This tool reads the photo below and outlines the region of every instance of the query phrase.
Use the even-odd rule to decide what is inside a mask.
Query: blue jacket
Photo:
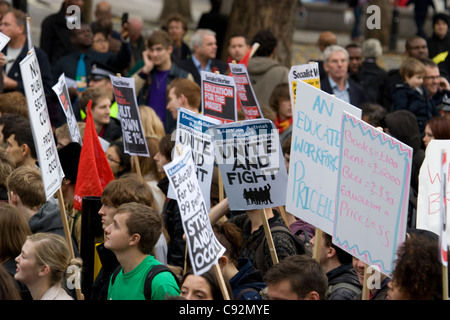
[[[265,282],[263,282],[263,278],[261,273],[253,267],[251,261],[246,258],[239,258],[238,261],[238,268],[239,272],[234,276],[230,280],[230,284],[232,288],[234,300],[263,300],[259,292],[267,286]]]

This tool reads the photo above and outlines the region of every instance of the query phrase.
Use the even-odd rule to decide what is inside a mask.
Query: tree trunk
[[[295,23],[296,8],[298,0],[260,0],[256,1],[252,0],[240,0],[234,1],[231,13],[229,17],[228,27],[224,43],[227,43],[230,36],[235,33],[240,33],[246,36],[249,42],[258,31],[265,29],[269,29],[275,36],[278,40],[278,44],[276,52],[276,58],[287,67],[291,67],[291,52]],[[225,45],[220,55],[221,59],[226,59],[227,54]]]
[[[164,0],[164,3],[162,11],[160,15],[159,20],[160,23],[164,23],[168,15],[172,13],[177,12],[183,16],[189,24],[190,23],[192,22],[191,7],[191,1],[189,0]]]

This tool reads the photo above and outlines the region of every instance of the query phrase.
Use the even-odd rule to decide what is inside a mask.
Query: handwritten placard
[[[297,86],[301,94],[297,100],[295,109],[293,113],[293,128],[289,166],[288,187],[286,197],[286,211],[300,218],[327,233],[332,235],[335,212],[335,206],[336,188],[338,176],[341,129],[343,111],[347,111],[357,117],[361,117],[361,110],[302,81],[298,81]]]
[[[419,176],[419,184],[417,202],[417,216],[416,227],[434,232],[438,235],[440,234],[440,220],[441,198],[441,189],[444,182],[441,171],[441,167],[442,167],[440,155],[442,150],[447,151],[447,157],[450,153],[450,140],[443,140],[433,139],[427,146],[425,154],[425,158],[420,169]],[[447,164],[447,185],[449,180],[450,164]],[[450,200],[450,192],[447,187],[447,205]],[[449,221],[447,216],[447,226]]]
[[[192,267],[195,275],[199,275],[209,270],[218,260],[225,251],[225,249],[216,238],[211,225],[205,203],[195,172],[195,166],[193,162],[190,147],[187,146],[182,149],[182,154],[169,163],[163,166],[170,183],[176,194],[176,198],[180,211],[183,227],[187,240],[188,250]]]
[[[399,245],[404,241],[406,234],[412,154],[412,148],[345,112],[342,119],[342,127],[340,161],[336,201],[336,214],[334,226],[333,243],[369,265],[377,265],[382,273],[389,275],[393,272],[396,251]]]

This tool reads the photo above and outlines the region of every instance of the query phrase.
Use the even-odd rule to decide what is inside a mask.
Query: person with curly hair
[[[387,298],[389,300],[442,300],[442,268],[439,257],[439,239],[437,235],[428,231],[422,230],[415,230],[399,248],[397,253],[397,257],[394,270],[392,274],[392,278],[388,285],[389,288]]]

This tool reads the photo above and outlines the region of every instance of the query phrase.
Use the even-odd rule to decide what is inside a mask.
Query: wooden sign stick
[[[72,243],[72,239],[69,228],[66,211],[65,209],[64,200],[61,188],[59,188],[57,192],[58,201],[60,209],[61,217],[63,225],[66,240],[68,244],[71,259],[75,259],[74,251]],[[81,289],[79,288],[75,288],[76,290],[76,295],[78,300],[82,300],[82,296]]]
[[[323,237],[323,232],[321,229],[315,228],[314,246],[313,251],[313,258],[320,263],[321,246]]]
[[[136,166],[136,171],[138,178],[138,180],[142,183],[144,183],[145,182],[142,175],[140,165],[139,160],[137,156],[132,156],[134,162],[135,168]]]
[[[273,264],[274,265],[279,263],[278,257],[276,251],[276,249],[274,245],[273,239],[268,221],[267,216],[265,210],[267,209],[260,209],[260,215],[264,229],[271,256]]]
[[[217,263],[213,265],[213,267],[216,273],[217,278],[219,282],[222,294],[224,298],[224,300],[230,300],[230,297],[227,289],[225,283],[222,272],[218,263]]]
[[[370,292],[370,290],[367,285],[367,281],[369,276],[367,271],[368,267],[368,266],[366,263],[364,270],[364,278],[363,285],[362,296],[362,300],[369,300]]]
[[[448,267],[444,265],[442,265],[442,278],[443,300],[449,300],[448,291]]]

